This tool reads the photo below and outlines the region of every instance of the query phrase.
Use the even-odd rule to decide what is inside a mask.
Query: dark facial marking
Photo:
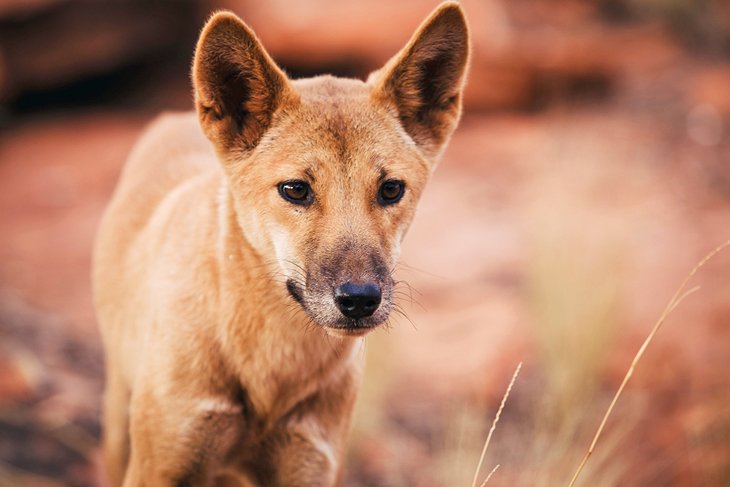
[[[390,274],[387,266],[378,253],[372,252],[370,255],[370,259],[371,265],[374,270],[379,278],[384,282]]]
[[[381,183],[387,179],[387,174],[388,174],[385,168],[381,166],[378,167],[379,171],[379,177],[378,182]]]
[[[302,293],[296,283],[291,279],[287,279],[286,286],[289,293],[296,302],[303,305],[303,298]]]

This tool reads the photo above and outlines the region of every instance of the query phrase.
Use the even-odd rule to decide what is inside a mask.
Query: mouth
[[[338,337],[358,337],[363,336],[369,333],[373,330],[379,326],[377,324],[372,326],[366,327],[361,326],[345,327],[336,327],[325,325],[324,324],[324,328],[327,334],[331,336]]]
[[[355,317],[345,315],[349,310],[343,310],[344,305],[337,300],[341,298],[337,292],[331,292],[317,293],[309,298],[304,288],[292,279],[288,279],[286,283],[286,289],[293,300],[300,305],[302,309],[313,322],[323,327],[329,335],[340,337],[355,337],[362,336],[370,332],[387,320],[390,312],[390,292],[386,292],[382,299],[379,296],[376,308],[364,315]]]

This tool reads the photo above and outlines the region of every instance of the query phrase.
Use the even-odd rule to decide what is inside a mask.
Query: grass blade
[[[592,454],[606,424],[606,423],[626,385],[633,374],[636,366],[650,343],[669,315],[684,299],[700,288],[695,287],[685,292],[685,289],[689,281],[709,260],[726,247],[730,245],[730,240],[727,240],[710,252],[699,262],[694,267],[687,275],[665,308],[649,334],[637,352],[621,384],[615,394],[594,436],[589,448],[570,482],[568,487],[573,487],[589,458]]]
[[[517,366],[511,380],[503,397],[492,424],[483,448],[481,454],[473,479],[472,487],[476,487],[479,474],[492,436],[507,400],[511,391],[522,366],[522,361]],[[485,483],[498,467],[496,466],[485,481]]]

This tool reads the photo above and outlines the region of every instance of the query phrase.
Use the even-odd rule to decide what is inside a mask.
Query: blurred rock
[[[710,66],[699,68],[691,80],[688,87],[689,92],[687,96],[692,105],[709,105],[722,114],[726,116],[730,116],[730,66],[724,64],[722,65]]]
[[[35,0],[31,2],[0,0],[0,102],[59,88],[142,64],[174,59],[178,66],[188,66],[196,33],[205,12],[227,7],[242,16],[256,31],[274,57],[295,77],[331,72],[338,75],[364,77],[396,53],[437,3],[422,0],[350,2],[271,0],[263,3],[246,0],[214,0],[147,3],[141,0],[100,4],[81,0]],[[471,71],[465,97],[468,110],[535,109],[556,101],[605,98],[615,91],[617,83],[637,70],[644,72],[665,65],[676,57],[676,48],[660,26],[648,24],[617,24],[604,20],[596,3],[565,1],[558,10],[551,1],[540,0],[524,4],[497,0],[464,0],[474,45]]]
[[[52,5],[64,3],[66,0],[0,0],[0,18],[6,18],[9,16],[15,16],[24,15]]]
[[[616,84],[630,72],[665,66],[675,58],[677,50],[663,30],[655,25],[616,25],[602,21],[597,5],[571,1],[562,3],[558,10],[552,2],[511,3],[500,0],[463,0],[462,4],[467,14],[474,44],[471,70],[465,97],[467,108],[474,110],[529,109],[540,107],[553,100],[562,101],[566,98],[602,99],[612,94]],[[399,50],[436,3],[422,0],[351,2],[273,0],[263,3],[240,0],[211,0],[211,8],[228,8],[238,13],[255,29],[272,55],[294,76],[307,76],[329,71],[341,75],[365,77],[369,71],[376,69]]]
[[[0,102],[6,103],[21,95],[60,88],[91,77],[113,73],[120,69],[162,57],[171,56],[182,48],[191,49],[200,20],[195,0],[171,2],[148,2],[141,0],[106,2],[89,2],[81,0],[36,0],[30,1],[0,0]]]
[[[32,399],[45,381],[43,367],[35,357],[26,352],[18,350],[12,351],[3,348],[0,352],[0,407],[21,403]]]
[[[264,3],[241,0],[211,0],[211,8],[227,8],[236,12],[253,27],[273,56],[294,76],[308,76],[329,71],[341,75],[365,78],[369,72],[378,68],[399,51],[436,3],[419,0],[406,0],[395,3],[385,0],[375,0],[367,2],[332,2],[325,0],[312,0],[304,2],[292,2],[288,0],[274,0]],[[464,0],[463,4],[472,30],[472,38],[475,45],[473,62],[466,98],[470,105],[497,108],[525,105],[530,97],[531,73],[520,63],[513,63],[507,54],[513,40],[512,26],[502,2],[498,0]]]

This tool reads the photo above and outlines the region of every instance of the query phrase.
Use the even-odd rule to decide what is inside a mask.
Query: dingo
[[[133,150],[100,228],[95,248],[93,276],[96,305],[106,353],[104,444],[107,473],[112,485],[162,487],[202,485],[333,486],[341,480],[344,449],[361,370],[363,335],[386,321],[393,307],[394,281],[391,275],[405,234],[426,181],[458,121],[469,48],[467,26],[459,3],[444,3],[433,12],[399,54],[364,81],[326,76],[291,81],[268,55],[250,28],[231,12],[215,13],[203,28],[196,49],[192,71],[197,115],[166,115],[152,125]]]

